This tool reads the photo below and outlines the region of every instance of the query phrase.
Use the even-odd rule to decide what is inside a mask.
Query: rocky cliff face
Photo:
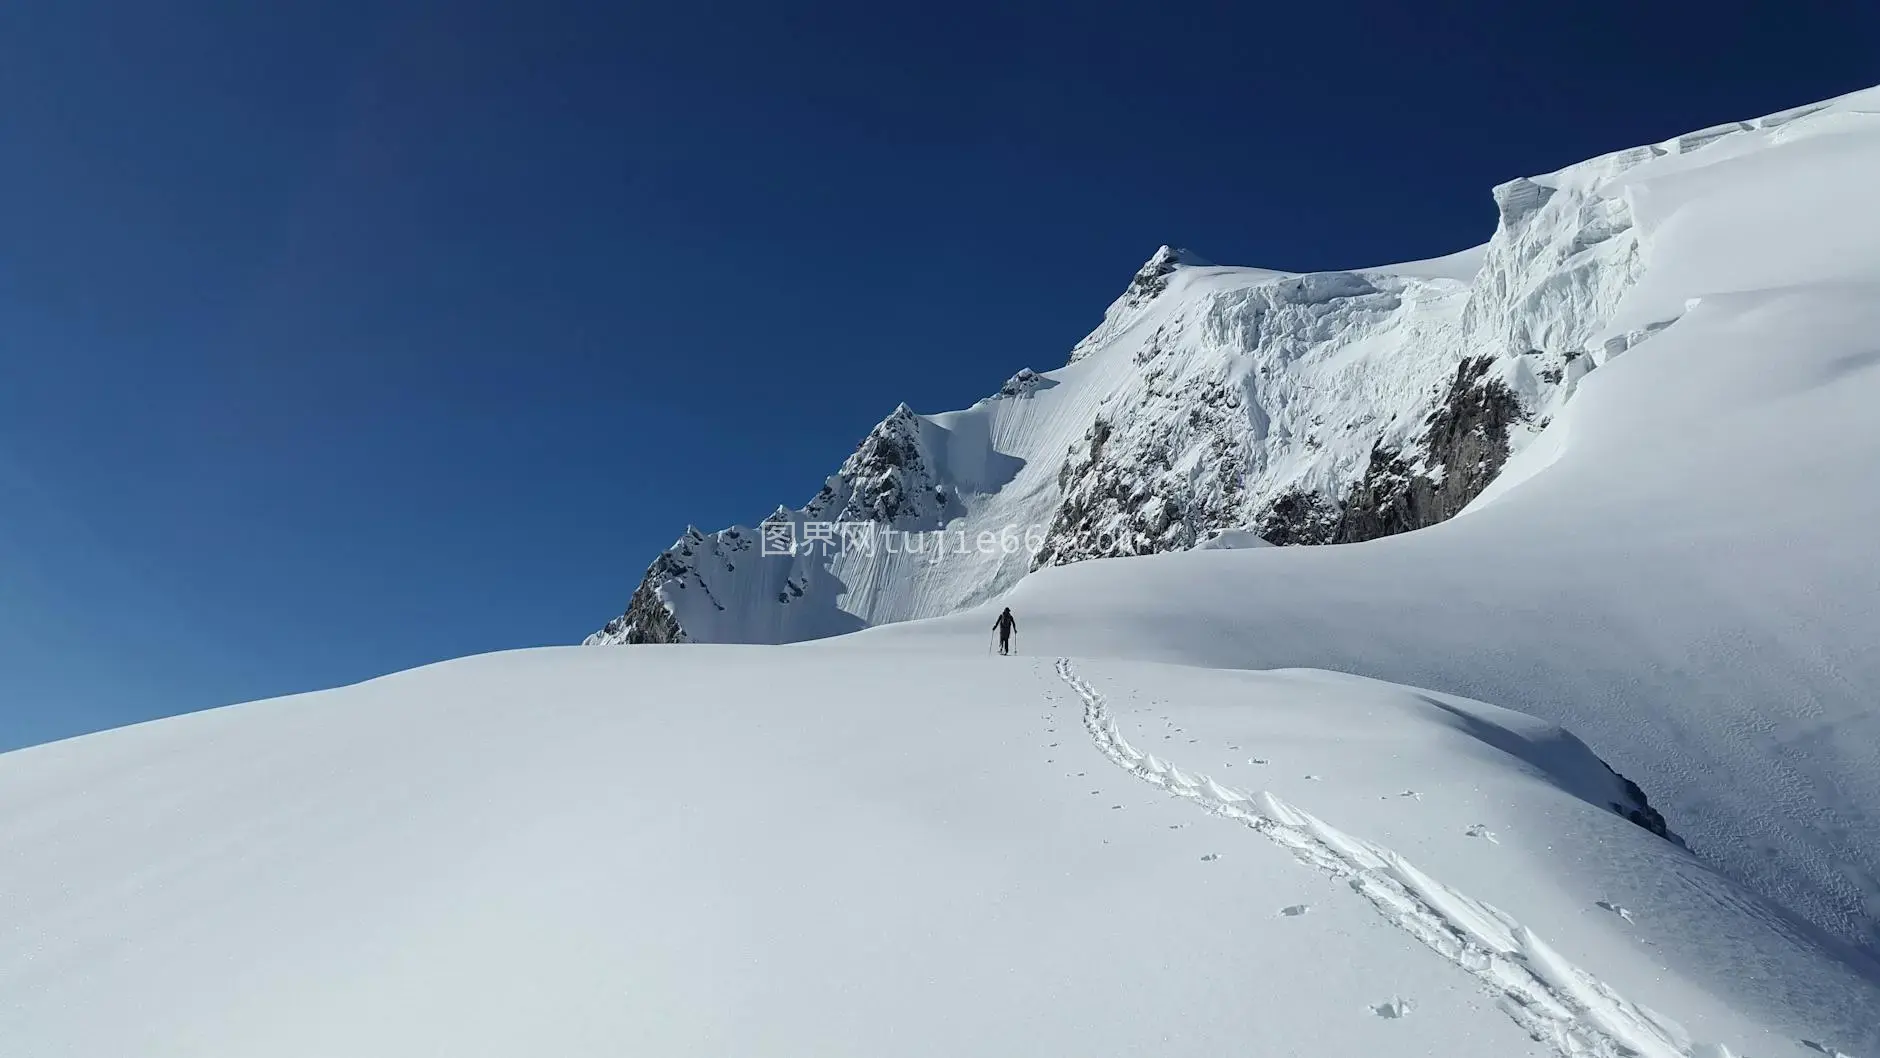
[[[621,614],[589,642],[788,641],[942,613],[991,598],[1039,566],[1181,549],[1249,530],[1281,546],[1349,543],[1415,530],[1459,513],[1552,420],[1585,376],[1669,320],[1634,321],[1625,333],[1607,333],[1615,308],[1645,269],[1622,174],[1652,157],[1706,148],[1731,133],[1729,128],[1599,157],[1546,176],[1513,180],[1494,189],[1498,225],[1486,245],[1450,257],[1395,266],[1303,274],[1215,266],[1168,246],[1155,251],[1057,372],[1021,371],[969,410],[924,416],[903,405],[882,421],[807,504],[770,517],[797,537],[785,554],[763,553],[758,526],[687,536],[652,563]],[[957,540],[959,549],[915,555],[825,539],[808,547],[801,538],[826,523]],[[989,535],[1031,542],[1021,550],[967,546]]]
[[[1523,402],[1505,381],[1489,374],[1495,362],[1486,356],[1463,361],[1439,404],[1425,419],[1426,429],[1404,448],[1373,447],[1363,475],[1341,499],[1302,491],[1286,495],[1256,515],[1256,523],[1271,542],[1290,544],[1353,543],[1433,525],[1460,512],[1492,481],[1510,455],[1510,434],[1529,419]]]
[[[948,505],[946,484],[938,479],[924,444],[921,420],[905,403],[900,405],[865,437],[854,452],[802,510],[808,519],[840,523],[863,522],[902,526],[912,523],[936,527],[943,523]]]

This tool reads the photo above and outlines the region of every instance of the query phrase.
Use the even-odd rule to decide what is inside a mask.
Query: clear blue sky
[[[805,500],[862,434],[899,401],[938,411],[977,400],[1020,367],[1054,368],[1157,243],[1173,241],[1217,260],[1305,270],[1437,255],[1487,237],[1491,184],[1598,153],[1880,82],[1880,19],[1865,2],[1697,3],[1024,3],[231,3],[21,3],[0,11],[0,749],[204,706],[327,686],[470,652],[576,640],[619,610],[649,560],[690,522],[710,529]]]

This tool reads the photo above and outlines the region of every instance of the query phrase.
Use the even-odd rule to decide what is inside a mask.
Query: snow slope
[[[67,1056],[802,1054],[1515,1055],[1762,1055],[1873,1047],[1880,990],[1828,944],[1605,806],[1623,791],[1585,746],[1548,725],[1477,703],[1324,673],[1224,673],[1153,665],[855,652],[689,647],[528,651],[466,659],[343,689],[195,714],[0,756],[0,1048],[10,1055]]]
[[[1638,784],[1706,860],[1849,944],[1880,946],[1880,552],[1875,471],[1880,454],[1880,210],[1873,209],[1873,173],[1880,173],[1880,92],[1863,92],[1805,117],[1725,132],[1690,151],[1652,154],[1583,193],[1623,197],[1636,220],[1645,276],[1617,306],[1607,340],[1631,349],[1586,377],[1556,419],[1460,518],[1417,532],[1350,546],[1186,553],[1043,570],[1009,594],[1031,650],[1235,667],[1308,666],[1346,671],[1488,700],[1566,725]],[[885,646],[967,650],[982,638],[991,613],[982,611],[857,636]]]

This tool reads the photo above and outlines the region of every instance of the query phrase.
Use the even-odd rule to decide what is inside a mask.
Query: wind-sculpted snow
[[[1794,268],[1763,250],[1785,245],[1789,209],[1763,200],[1754,169],[1780,166],[1795,144],[1835,141],[1812,156],[1827,181],[1863,165],[1865,115],[1854,97],[1621,151],[1493,189],[1498,223],[1485,245],[1444,259],[1308,274],[1209,265],[1185,251],[1158,249],[1058,371],[1021,373],[968,410],[921,417],[903,406],[882,423],[808,505],[772,516],[798,534],[824,518],[862,519],[881,529],[949,531],[970,542],[989,532],[1040,541],[1027,550],[956,548],[940,560],[818,546],[724,562],[700,553],[736,549],[756,528],[703,546],[683,540],[646,571],[629,610],[589,642],[694,641],[785,642],[951,612],[1001,593],[1038,566],[1186,549],[1224,530],[1250,530],[1280,544],[1352,543],[1429,526],[1459,513],[1549,428],[1591,372],[1651,338],[1687,310],[1676,278],[1702,268],[1717,277],[1712,289],[1751,289],[1776,272],[1826,277],[1866,252],[1861,223],[1819,233],[1815,268]],[[1742,201],[1718,193],[1716,217],[1678,219],[1684,244],[1702,246],[1702,256],[1670,263],[1658,249],[1663,177],[1677,170],[1736,182]]]
[[[1575,964],[1520,919],[1430,875],[1393,850],[1347,833],[1270,791],[1250,792],[1168,761],[1126,737],[1105,696],[1080,676],[1069,659],[1059,658],[1054,671],[1081,699],[1083,725],[1100,752],[1126,773],[1220,817],[1249,828],[1309,866],[1336,879],[1394,925],[1485,986],[1500,1011],[1563,1058],[1636,1056],[1640,1058],[1703,1058],[1744,1053],[1722,1043],[1697,1041],[1677,1020],[1625,997],[1621,988]],[[1478,738],[1526,760],[1581,796],[1597,801],[1610,772],[1577,741],[1556,731],[1548,748],[1530,739],[1543,734],[1529,722],[1527,733],[1502,727],[1490,706],[1424,697],[1426,702],[1466,720]],[[1877,983],[1843,971],[1816,980],[1785,1015],[1816,1018],[1805,1032],[1832,1029],[1836,1039],[1880,1040],[1880,1030],[1863,1012],[1880,998]],[[1796,937],[1778,915],[1732,893],[1728,884],[1694,871],[1684,875],[1695,889],[1747,915],[1764,951],[1790,946],[1820,957],[1814,941]],[[1605,901],[1594,904],[1635,925],[1631,911]],[[1499,845],[1492,832],[1478,823],[1466,833]],[[1407,1004],[1397,997],[1383,1017],[1402,1017]],[[1839,1053],[1799,1035],[1783,1044],[1802,1043],[1827,1053]],[[1399,795],[1423,804],[1422,794],[1408,790]],[[1769,997],[1752,993],[1744,998],[1758,1006]],[[1302,904],[1281,911],[1291,917],[1305,912]],[[1705,995],[1704,1007],[1728,996]]]
[[[1344,833],[1271,793],[1252,794],[1186,771],[1132,745],[1107,713],[1103,696],[1078,677],[1068,659],[1059,659],[1056,672],[1084,701],[1084,724],[1100,751],[1129,774],[1257,832],[1308,865],[1344,882],[1386,918],[1458,968],[1480,979],[1497,994],[1498,1007],[1535,1040],[1546,1043],[1561,1057],[1637,1055],[1641,1058],[1690,1058],[1682,1029],[1654,1012],[1636,1006],[1605,983],[1566,961],[1528,928],[1507,915],[1429,877],[1395,853]]]

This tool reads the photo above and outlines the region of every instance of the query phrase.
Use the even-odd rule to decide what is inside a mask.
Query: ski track
[[[1243,824],[1292,853],[1301,862],[1345,883],[1392,923],[1490,987],[1499,1007],[1533,1038],[1566,1058],[1687,1058],[1730,1052],[1716,1047],[1693,1046],[1679,1025],[1619,995],[1612,987],[1566,960],[1526,927],[1506,913],[1435,881],[1391,850],[1344,833],[1269,792],[1253,794],[1222,785],[1206,775],[1190,773],[1130,745],[1108,712],[1105,697],[1079,677],[1068,658],[1059,658],[1055,672],[1084,702],[1083,721],[1099,750],[1123,770],[1174,795],[1196,802],[1206,811]]]

